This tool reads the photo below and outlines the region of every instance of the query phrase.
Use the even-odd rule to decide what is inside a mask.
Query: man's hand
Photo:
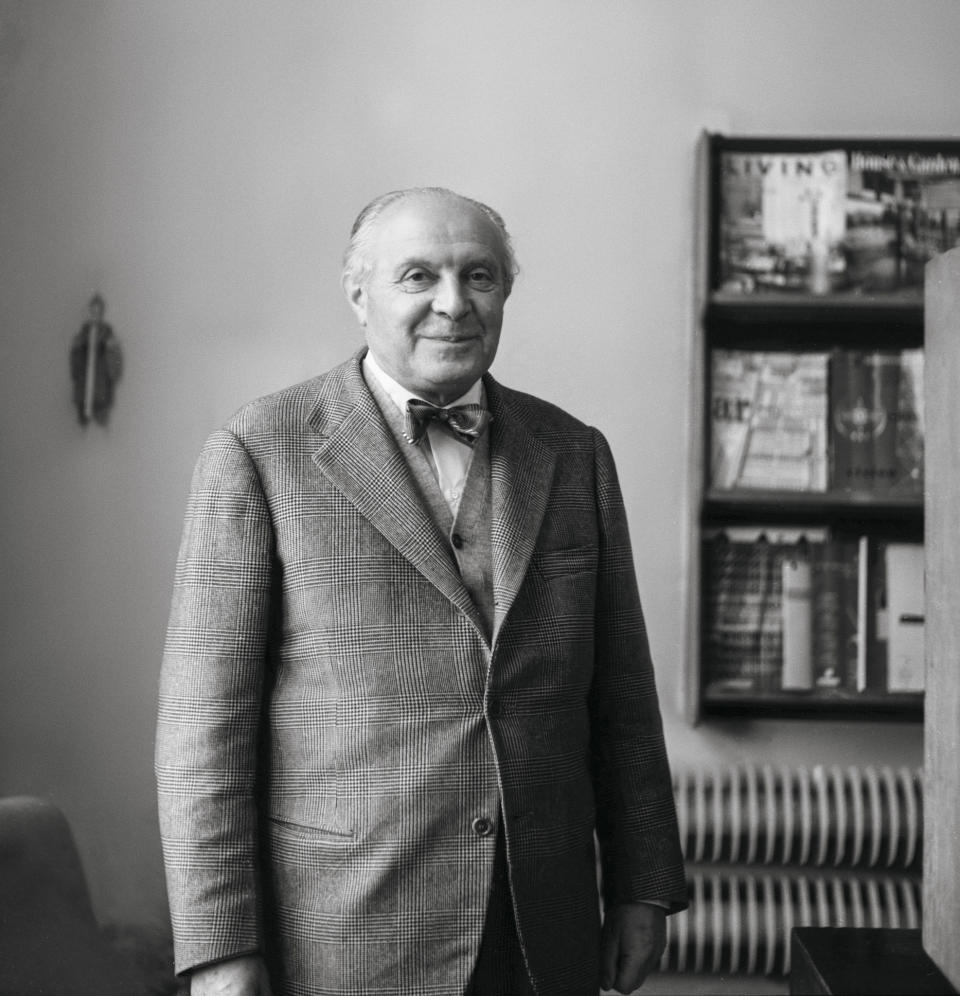
[[[195,970],[191,975],[190,996],[272,996],[266,967],[261,957],[256,955],[235,958]]]
[[[623,994],[631,993],[643,983],[650,971],[657,967],[666,944],[666,911],[659,906],[645,903],[629,903],[616,906],[607,911],[603,924],[600,955],[601,987],[605,990],[612,989]]]

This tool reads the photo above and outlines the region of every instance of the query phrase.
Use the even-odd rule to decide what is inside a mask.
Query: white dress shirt
[[[432,421],[428,426],[425,437],[427,444],[423,448],[437,479],[440,490],[452,513],[456,516],[468,473],[473,453],[472,448]],[[388,375],[377,362],[369,349],[362,360],[362,370],[365,378],[374,377],[402,413],[406,412],[407,402],[411,399],[426,400],[408,390]],[[483,403],[483,384],[478,379],[467,392],[448,406]]]

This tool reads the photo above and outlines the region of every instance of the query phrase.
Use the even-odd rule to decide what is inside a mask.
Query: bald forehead
[[[384,239],[391,240],[429,236],[445,242],[458,241],[470,241],[484,244],[499,258],[503,257],[505,248],[501,232],[487,215],[471,202],[453,193],[428,191],[412,193],[388,205],[374,221],[371,233],[374,242]]]

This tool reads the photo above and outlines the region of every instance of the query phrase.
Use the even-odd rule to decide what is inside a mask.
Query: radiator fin
[[[667,945],[659,968],[665,971],[788,975],[790,968],[790,932],[793,926],[828,926],[920,928],[921,884],[919,876],[885,873],[812,873],[803,869],[706,868],[689,867],[690,908],[667,919]]]
[[[840,767],[778,768],[746,764],[721,771],[680,772],[675,778],[675,793],[682,840],[687,860],[845,867],[849,866],[919,868],[922,861],[922,782],[920,772],[909,769]]]
[[[660,969],[673,971],[786,975],[790,968],[790,930],[795,926],[843,926],[917,928],[921,926],[922,772],[908,768],[819,766],[792,768],[745,764],[725,769],[678,772],[674,784],[680,830],[688,867],[689,909],[667,919],[668,938]]]

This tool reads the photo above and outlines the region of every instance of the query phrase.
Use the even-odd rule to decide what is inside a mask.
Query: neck
[[[412,396],[428,402],[433,405],[443,407],[456,403],[479,403],[482,396],[482,382],[478,380],[464,388],[459,385],[455,387],[425,390],[411,387],[399,381],[388,373],[369,348],[363,360],[364,367],[370,370],[380,381],[393,399],[401,409],[405,407],[406,401]]]

